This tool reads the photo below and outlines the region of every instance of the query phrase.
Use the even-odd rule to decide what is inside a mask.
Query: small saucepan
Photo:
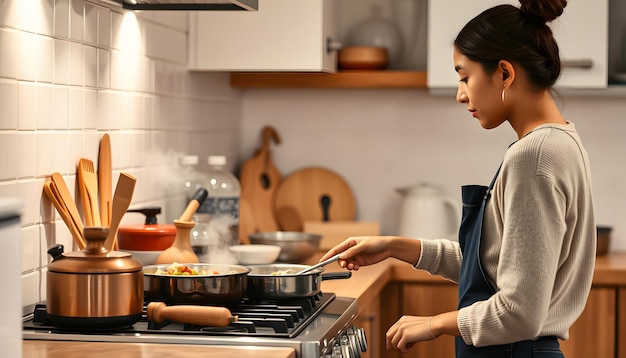
[[[323,273],[324,269],[320,268],[313,270],[303,274],[297,274],[310,266],[305,265],[289,264],[273,264],[269,265],[260,265],[248,266],[251,270],[247,277],[248,281],[246,293],[246,296],[252,299],[289,299],[310,297],[316,295],[321,291],[320,284],[322,280],[339,279],[343,279],[351,277],[352,273],[349,271],[341,272]]]
[[[199,272],[206,272],[201,275],[162,275],[157,273],[158,270],[166,270],[169,265],[165,264],[144,266],[143,270],[144,278],[144,289],[146,302],[163,302],[170,305],[188,304],[197,305],[211,305],[228,307],[238,304],[245,295],[247,284],[247,276],[250,269],[244,266],[190,263],[185,265]]]

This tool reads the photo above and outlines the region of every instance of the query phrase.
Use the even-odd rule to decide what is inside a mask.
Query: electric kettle
[[[459,202],[447,196],[443,195],[437,187],[423,183],[414,186],[396,189],[402,196],[401,208],[399,218],[398,235],[411,238],[437,239],[441,238],[458,239],[458,229],[460,224],[462,207]]]

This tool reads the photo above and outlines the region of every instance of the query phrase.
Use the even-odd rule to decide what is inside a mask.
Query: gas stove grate
[[[307,298],[282,301],[251,301],[245,298],[240,304],[230,308],[233,316],[237,316],[238,320],[227,327],[206,327],[167,321],[159,323],[148,322],[145,307],[141,319],[131,327],[103,330],[78,329],[53,326],[47,316],[45,302],[37,304],[31,317],[24,320],[23,329],[28,330],[43,330],[63,334],[96,334],[100,333],[117,334],[139,333],[188,335],[205,336],[247,336],[293,338],[299,334],[336,297],[334,293],[320,293],[315,296]]]

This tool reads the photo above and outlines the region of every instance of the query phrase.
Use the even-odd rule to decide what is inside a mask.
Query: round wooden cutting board
[[[275,202],[276,218],[282,231],[302,231],[304,221],[350,221],[355,219],[355,200],[352,190],[345,180],[337,173],[329,169],[318,167],[308,167],[294,172],[285,178],[278,189]]]

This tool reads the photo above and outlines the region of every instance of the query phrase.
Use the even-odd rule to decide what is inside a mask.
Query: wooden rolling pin
[[[167,319],[168,320],[181,323],[203,326],[223,327],[228,326],[231,322],[236,321],[236,317],[233,317],[229,309],[224,307],[203,306],[189,305],[182,305],[168,306],[162,302],[150,302],[147,307],[147,317],[149,321],[160,323]]]

